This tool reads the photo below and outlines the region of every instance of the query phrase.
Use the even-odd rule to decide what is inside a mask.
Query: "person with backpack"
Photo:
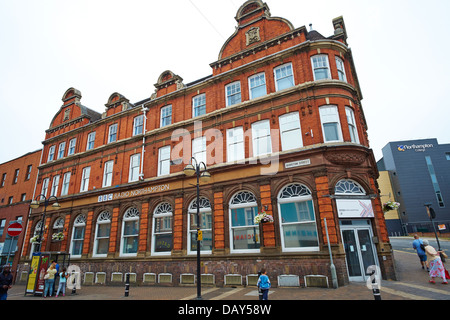
[[[262,291],[262,300],[268,300],[268,293],[271,286],[270,280],[265,269],[263,269],[265,268],[261,269],[261,274],[258,280],[257,285],[258,289]]]
[[[429,271],[429,265],[428,267],[427,257],[423,243],[422,238],[421,240],[417,234],[415,234],[414,237],[415,240],[412,243],[413,248],[416,250],[418,256],[423,269],[427,268],[427,271]]]
[[[56,295],[57,298],[62,288],[63,297],[64,295],[65,297],[65,290],[68,276],[69,276],[67,272],[65,267],[61,270],[63,271],[59,274],[60,278],[58,289]]]

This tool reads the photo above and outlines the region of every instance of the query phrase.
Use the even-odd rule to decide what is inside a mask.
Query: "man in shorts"
[[[415,249],[417,253],[420,260],[421,266],[422,264],[422,269],[425,269],[426,266],[427,270],[428,272],[429,270],[429,269],[427,261],[427,257],[425,252],[423,248],[423,242],[416,233],[414,236],[414,240],[415,239],[412,243],[413,248]]]

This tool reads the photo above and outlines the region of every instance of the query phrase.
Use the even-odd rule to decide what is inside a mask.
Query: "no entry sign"
[[[7,229],[7,234],[12,237],[14,237],[20,235],[23,230],[23,228],[21,224],[19,223],[14,223],[10,225],[9,226]]]

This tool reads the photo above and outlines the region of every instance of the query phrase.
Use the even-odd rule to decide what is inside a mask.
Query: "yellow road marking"
[[[245,288],[237,288],[233,290],[222,294],[218,296],[211,299],[212,300],[221,300],[226,298],[231,295],[236,293],[244,289]]]
[[[207,294],[214,291],[218,290],[220,288],[211,288],[209,289],[208,289],[204,291],[202,291],[202,294]],[[188,296],[181,299],[179,300],[191,300],[197,297],[197,294],[193,294],[195,295]]]
[[[382,297],[384,291],[385,292],[390,294],[399,296],[410,299],[415,300],[434,300],[426,297],[411,294],[396,290],[384,287],[382,287],[381,289],[380,287],[381,295]]]

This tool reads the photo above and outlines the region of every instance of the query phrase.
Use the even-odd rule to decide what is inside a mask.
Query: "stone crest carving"
[[[364,152],[353,150],[355,151],[329,151],[325,153],[325,158],[329,161],[334,164],[348,166],[356,166],[360,165],[367,159],[368,155],[366,152]]]
[[[246,44],[247,46],[257,42],[261,41],[260,34],[260,28],[258,27],[253,27],[247,31],[246,34]]]

